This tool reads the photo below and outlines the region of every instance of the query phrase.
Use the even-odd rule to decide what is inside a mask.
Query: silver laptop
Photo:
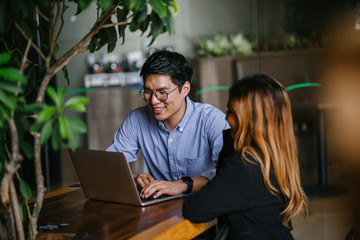
[[[154,199],[144,199],[140,198],[130,167],[123,153],[84,149],[78,149],[75,151],[68,149],[85,196],[89,199],[139,206],[143,206],[185,196],[183,194],[174,196],[167,195]]]

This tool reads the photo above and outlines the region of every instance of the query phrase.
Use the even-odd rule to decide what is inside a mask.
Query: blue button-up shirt
[[[141,150],[150,174],[156,179],[160,180],[175,181],[184,176],[196,177],[201,176],[211,179],[215,176],[218,155],[223,145],[222,130],[229,128],[223,112],[211,105],[194,102],[187,97],[187,105],[185,114],[178,126],[171,131],[167,130],[162,122],[155,119],[153,114],[147,106],[138,108],[131,112],[115,134],[113,142],[107,149],[107,151],[123,152],[129,162],[137,160],[137,155],[140,148]]]

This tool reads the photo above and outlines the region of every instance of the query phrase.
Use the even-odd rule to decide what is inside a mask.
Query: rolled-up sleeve
[[[114,136],[113,143],[105,150],[108,151],[117,152],[121,152],[125,155],[128,162],[136,161],[137,159],[137,155],[140,147],[139,146],[137,138],[138,138],[137,129],[138,131],[138,121],[133,111],[132,113],[130,113],[121,126],[116,132]]]
[[[223,144],[223,130],[229,129],[229,125],[225,118],[225,114],[219,110],[218,109],[214,109],[211,114],[208,118],[206,125],[205,130],[208,134],[208,139],[210,147],[211,155],[211,159],[214,164],[215,167],[217,163],[219,154],[220,150],[221,151]],[[216,172],[216,168],[214,168],[203,173],[202,176],[205,177],[210,180],[215,176]]]

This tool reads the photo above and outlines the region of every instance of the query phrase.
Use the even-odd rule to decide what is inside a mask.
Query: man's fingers
[[[159,197],[165,193],[165,192],[162,191],[164,190],[160,190],[156,192],[153,197],[155,199]]]
[[[152,183],[144,190],[144,194],[145,198],[147,198],[151,196],[154,198],[157,198],[164,194],[170,194],[171,190],[170,187],[169,182],[160,181],[158,182]]]
[[[136,182],[143,188],[151,182],[155,181],[155,180],[151,175],[146,173],[147,174],[139,174],[136,178]]]
[[[151,175],[146,173],[146,174],[141,175],[147,179],[147,181],[152,182],[156,180],[151,176]]]
[[[156,189],[156,183],[158,182],[151,182],[153,183],[148,183],[150,184],[146,185],[146,187],[142,189],[141,194],[142,192],[143,197],[147,198],[152,195],[152,194]]]
[[[136,181],[141,187],[142,188],[146,187],[145,186],[145,184],[140,176],[139,175],[136,179]]]
[[[165,194],[172,195],[176,195],[182,193],[182,191],[179,187],[179,184],[177,184],[173,182],[164,181],[160,180],[153,180],[155,181],[151,182],[144,187],[141,191],[140,196],[144,198],[149,198],[147,197],[153,196],[153,198],[157,198],[162,195]]]
[[[149,180],[146,176],[142,176],[142,180],[145,185],[145,186],[149,184],[150,182]]]

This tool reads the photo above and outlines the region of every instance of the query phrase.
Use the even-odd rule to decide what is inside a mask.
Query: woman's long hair
[[[283,226],[289,227],[288,223],[292,218],[302,212],[307,214],[307,198],[301,186],[300,181],[297,148],[293,127],[290,103],[288,96],[283,86],[275,80],[266,75],[255,75],[235,82],[230,91],[228,107],[235,117],[237,129],[233,131],[234,145],[234,149],[241,152],[244,159],[251,162],[246,156],[247,153],[254,158],[261,168],[264,183],[269,192],[275,195],[279,194],[278,189],[271,183],[270,176],[272,170],[281,192],[286,200],[285,210],[281,213]]]

